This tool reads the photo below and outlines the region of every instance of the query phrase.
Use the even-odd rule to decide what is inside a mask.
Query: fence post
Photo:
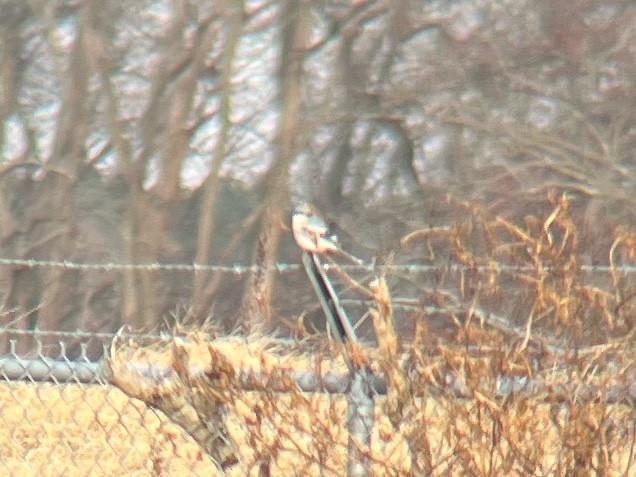
[[[370,469],[371,432],[374,421],[374,393],[369,380],[370,372],[364,364],[351,373],[350,388],[348,394],[348,405],[347,428],[349,432],[348,451],[348,475],[352,477],[364,477],[371,474]]]

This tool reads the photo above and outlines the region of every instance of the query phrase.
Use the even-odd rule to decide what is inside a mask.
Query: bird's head
[[[306,215],[308,216],[313,215],[316,213],[315,208],[309,203],[307,202],[303,202],[298,204],[294,207],[293,214],[296,215]]]

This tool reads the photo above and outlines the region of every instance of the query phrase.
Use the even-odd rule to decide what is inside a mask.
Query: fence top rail
[[[0,380],[11,381],[22,381],[34,383],[49,382],[56,384],[68,383],[105,385],[112,382],[117,383],[117,378],[113,378],[107,359],[103,359],[98,362],[78,362],[54,360],[42,357],[31,359],[20,359],[16,357],[6,356],[0,358]],[[525,376],[501,376],[491,383],[493,395],[504,397],[512,393],[538,394],[550,390],[553,395],[567,396],[576,391],[578,401],[584,402],[595,399],[604,394],[607,403],[626,402],[633,403],[636,398],[636,382],[631,382],[604,384],[570,382],[558,384],[546,382],[540,377],[532,379]],[[319,373],[308,371],[296,371],[292,370],[289,375],[296,383],[300,391],[309,392],[324,392],[334,394],[345,394],[350,384],[351,375],[330,371]],[[250,370],[237,370],[239,379],[245,391],[257,391],[267,387],[268,390],[283,393],[291,391],[282,382],[278,385],[273,381]],[[142,380],[159,381],[174,378],[175,374],[173,369],[165,365],[137,362],[129,362],[127,367]],[[470,398],[472,394],[464,381],[450,372],[445,375],[438,385],[429,387],[428,392],[432,394],[451,395],[457,398]],[[375,394],[382,395],[387,393],[387,383],[384,376],[369,375],[369,384]],[[204,373],[205,369],[192,366],[188,372],[194,375]]]

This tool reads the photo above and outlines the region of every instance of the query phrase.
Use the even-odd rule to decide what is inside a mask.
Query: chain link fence
[[[102,367],[114,335],[104,333],[89,337],[84,333],[27,332],[3,328],[0,332],[0,339],[9,341],[10,352],[0,358],[0,388],[2,448],[0,462],[0,475],[63,475],[70,476],[93,475],[211,475],[213,467],[190,438],[164,415],[140,402],[129,398],[105,379]],[[102,346],[102,360],[88,360],[89,343],[93,351],[90,357],[95,358],[96,340]],[[33,347],[30,353],[16,353],[18,342],[27,340]],[[80,353],[69,353],[80,341]]]
[[[387,336],[377,346],[344,350],[322,339],[288,340],[256,336],[221,336],[211,327],[194,330],[175,329],[169,334],[50,332],[19,330],[4,326],[0,332],[10,351],[0,359],[0,398],[3,441],[0,472],[9,475],[462,475],[487,462],[480,475],[566,475],[575,470],[593,470],[604,475],[631,475],[635,468],[636,430],[636,361],[631,343],[569,351],[559,360],[549,364],[538,354],[515,352],[519,348],[495,347],[476,351],[449,347],[412,346],[388,364]],[[342,354],[367,368],[371,402],[370,444],[351,438],[352,410],[364,410],[351,402],[352,383]],[[358,473],[350,466],[352,449],[367,459]],[[31,353],[18,352],[17,342],[29,339]],[[101,348],[101,359],[94,360],[96,348]]]
[[[186,338],[144,334],[121,335],[102,333],[23,331],[2,327],[0,338],[8,341],[10,351],[0,359],[1,395],[4,440],[2,466],[8,475],[216,475],[222,473],[241,475],[263,465],[253,454],[265,444],[255,442],[228,417],[229,395],[217,404],[208,398],[195,408],[184,387],[185,382],[195,395],[215,387],[204,367],[210,362],[192,362],[200,351],[189,349],[188,356],[181,359],[181,365],[189,367],[190,378],[186,378],[170,356],[176,344],[202,345],[199,334],[191,334]],[[296,376],[300,388],[293,394],[290,384],[294,378],[289,375],[268,376],[263,368],[263,347],[284,344],[261,338],[256,346],[248,346],[240,338],[220,339],[225,355],[230,356],[229,348],[241,348],[241,354],[248,360],[259,359],[258,372],[253,363],[216,363],[227,376],[246,366],[239,386],[225,388],[225,393],[231,391],[249,407],[253,402],[249,395],[267,390],[285,396],[276,404],[285,408],[284,415],[288,417],[306,391],[341,394],[347,391],[347,376],[332,371],[320,377],[301,374]],[[240,464],[236,458],[237,450],[231,441],[249,439],[253,446]],[[88,338],[102,343],[102,357],[97,361],[88,360]],[[27,339],[35,345],[31,353],[17,353],[17,342]],[[79,339],[80,354],[70,360],[68,350],[76,346]],[[285,425],[289,432],[299,424],[295,419]],[[310,402],[303,397],[305,408]],[[299,348],[287,342],[285,346]]]

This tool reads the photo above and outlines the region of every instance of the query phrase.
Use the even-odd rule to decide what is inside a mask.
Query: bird
[[[295,207],[292,217],[292,234],[298,246],[305,252],[323,255],[331,253],[337,253],[347,258],[358,265],[364,264],[361,260],[344,251],[340,246],[337,236],[331,232],[326,222],[311,204],[304,202]]]
[[[345,256],[360,266],[363,262],[344,251],[340,247],[336,235],[330,232],[329,227],[325,221],[309,203],[303,203],[295,207],[292,217],[292,234],[297,244],[302,251],[302,259],[304,267],[318,297],[326,317],[330,329],[341,343],[358,341],[355,331],[345,311],[340,304],[339,299],[332,284],[323,267],[320,256],[331,253],[338,253]]]

